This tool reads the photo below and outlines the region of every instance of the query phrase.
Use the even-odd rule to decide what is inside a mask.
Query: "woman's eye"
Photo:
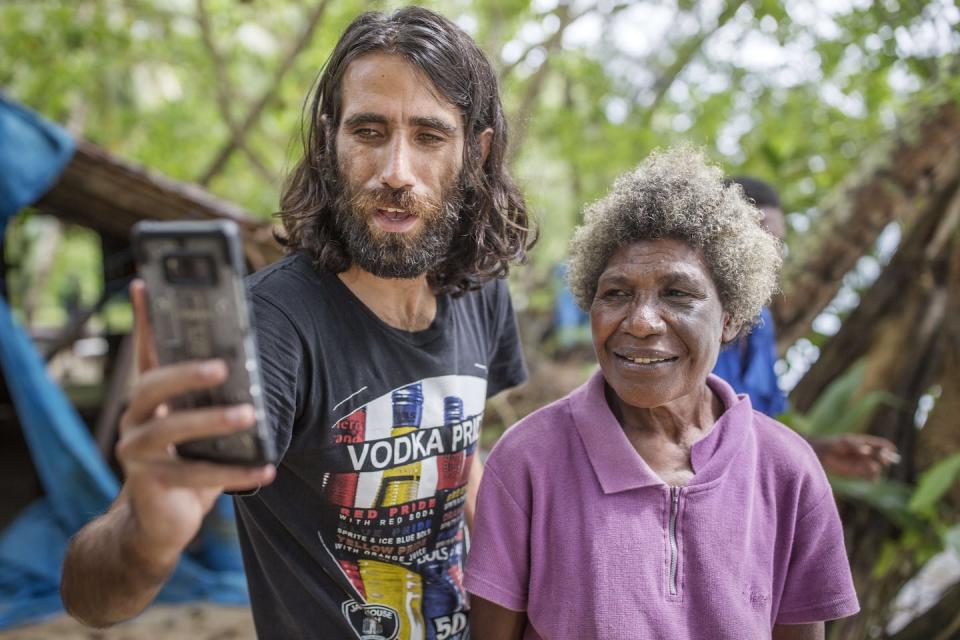
[[[624,290],[620,289],[610,289],[603,292],[602,297],[607,298],[620,298],[624,297],[629,296],[629,293]]]

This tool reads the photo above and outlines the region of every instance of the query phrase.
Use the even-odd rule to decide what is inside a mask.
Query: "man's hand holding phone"
[[[177,411],[171,411],[167,405],[170,399],[185,392],[216,387],[227,379],[227,368],[222,360],[187,362],[158,367],[146,304],[144,283],[138,280],[130,288],[135,318],[135,344],[140,376],[120,425],[120,437],[116,451],[126,479],[124,486],[143,551],[149,550],[155,559],[172,567],[180,553],[197,533],[204,517],[222,491],[252,489],[272,481],[275,475],[274,465],[256,467],[238,466],[184,459],[178,456],[175,447],[180,443],[205,437],[225,435],[250,428],[255,420],[253,405],[248,404]]]
[[[134,341],[139,375],[126,410],[121,418],[116,453],[124,475],[123,489],[108,511],[82,529],[72,540],[65,556],[61,586],[61,598],[69,614],[91,626],[104,627],[137,615],[154,599],[177,564],[180,555],[197,534],[207,513],[223,490],[246,491],[271,482],[275,476],[274,447],[262,407],[255,341],[241,280],[243,267],[238,230],[228,223],[146,223],[133,236],[141,272],[149,276],[130,285],[134,316]],[[156,320],[162,331],[155,331],[150,318]]]

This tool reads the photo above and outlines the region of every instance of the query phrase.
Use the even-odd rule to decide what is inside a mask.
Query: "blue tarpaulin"
[[[44,362],[27,334],[16,322],[6,301],[0,296],[0,369],[6,381],[45,495],[22,512],[0,535],[0,629],[63,612],[58,589],[63,558],[69,537],[90,520],[106,510],[119,491],[119,483],[99,451],[89,431],[59,386],[47,375]],[[0,96],[0,239],[2,243],[7,222],[24,206],[33,202],[52,186],[74,152],[74,141],[66,131]],[[236,562],[236,539],[222,536],[204,549],[202,544],[196,557],[185,556],[158,598],[165,603],[207,599],[223,603],[238,604],[247,603],[246,580]],[[220,498],[218,528],[231,517],[229,498]]]

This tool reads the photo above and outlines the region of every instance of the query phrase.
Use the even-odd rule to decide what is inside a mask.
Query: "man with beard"
[[[289,256],[249,278],[269,418],[282,456],[276,468],[243,469],[183,460],[175,455],[174,443],[248,428],[254,419],[249,405],[170,413],[164,403],[179,392],[216,386],[227,375],[222,361],[152,368],[142,376],[122,421],[117,454],[127,478],[120,496],[107,512],[76,535],[66,557],[61,591],[68,612],[90,625],[105,626],[137,614],[154,598],[221,490],[235,491],[238,524],[257,632],[260,638],[465,638],[468,632],[461,576],[465,534],[480,469],[475,453],[485,398],[525,379],[514,316],[504,280],[510,262],[524,259],[530,237],[524,202],[505,170],[506,129],[494,73],[475,43],[451,22],[425,9],[407,8],[390,15],[364,13],[347,28],[321,74],[310,106],[304,156],[288,180],[280,210]],[[146,326],[142,284],[131,289],[139,328]],[[137,343],[142,363],[152,360],[149,336],[141,330]]]

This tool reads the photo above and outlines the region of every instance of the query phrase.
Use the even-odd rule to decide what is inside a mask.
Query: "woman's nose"
[[[639,337],[661,334],[666,329],[666,324],[658,307],[655,302],[642,298],[638,298],[632,303],[624,320],[624,328],[632,335]]]

